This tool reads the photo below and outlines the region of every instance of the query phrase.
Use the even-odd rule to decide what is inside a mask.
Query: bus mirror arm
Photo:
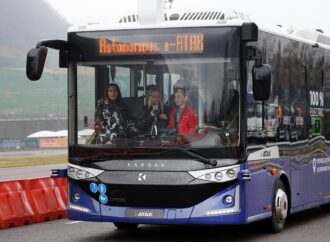
[[[60,51],[60,64],[59,62],[60,67],[67,67],[68,65],[67,57],[68,55],[68,46],[67,41],[61,40],[45,40],[37,43],[36,48],[32,48],[28,53],[27,55],[26,66],[26,74],[28,78],[32,81],[34,81],[39,80],[42,74],[47,55],[48,49],[49,48],[55,49]]]
[[[67,41],[61,40],[44,40],[37,43],[36,48],[38,48],[42,46],[50,48],[57,50],[59,50],[59,67],[62,68],[68,68],[69,62],[68,60],[69,58],[68,44]]]
[[[245,54],[246,58],[245,59],[249,61],[253,60],[255,61],[255,65],[256,67],[260,67],[262,64],[262,57],[261,50],[258,48],[254,46],[246,46],[245,49]]]
[[[39,41],[36,46],[36,48],[40,48],[42,46],[58,50],[63,51],[68,50],[68,46],[67,41],[61,40],[42,40],[44,41]]]

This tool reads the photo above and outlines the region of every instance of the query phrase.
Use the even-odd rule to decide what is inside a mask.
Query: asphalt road
[[[32,178],[45,177],[49,177],[51,174],[51,169],[64,169],[68,166],[64,164],[59,164],[57,165],[52,165],[32,166],[21,167],[7,168],[0,168],[0,181],[9,180],[14,180]]]
[[[0,158],[8,157],[27,156],[32,156],[45,155],[66,154],[68,153],[67,149],[40,149],[36,150],[20,150],[4,151],[0,151]]]
[[[105,241],[120,242],[139,242],[143,241],[152,242],[157,242],[172,241],[170,242],[193,241],[209,242],[218,241],[265,241],[310,242],[315,241],[326,242],[330,241],[330,209],[327,210],[316,208],[304,212],[292,215],[288,220],[284,231],[278,234],[270,234],[265,232],[267,229],[265,221],[263,221],[248,225],[241,226],[173,226],[143,225],[132,231],[119,231],[110,223],[98,223],[71,221],[65,219],[48,222],[3,230],[0,230],[0,242],[17,242],[21,241],[28,242],[42,241],[51,242],[101,242]]]

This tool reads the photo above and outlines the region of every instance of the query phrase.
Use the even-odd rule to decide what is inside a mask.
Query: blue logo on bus
[[[108,199],[107,195],[102,193],[102,194],[99,195],[99,199],[100,203],[105,204],[107,204],[108,200]]]
[[[107,189],[105,185],[101,183],[101,184],[98,185],[98,190],[101,194],[106,193]]]
[[[97,193],[98,189],[98,187],[96,183],[90,183],[89,187],[91,192],[93,193]]]

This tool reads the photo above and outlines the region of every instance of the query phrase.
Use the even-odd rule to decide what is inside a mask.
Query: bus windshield
[[[237,57],[229,58],[205,57],[203,58],[166,58],[155,60],[148,59],[93,62],[79,62],[77,69],[77,104],[78,144],[94,146],[96,145],[117,148],[162,148],[171,147],[208,148],[237,147],[239,143],[239,101],[240,93],[239,70],[239,61]]]

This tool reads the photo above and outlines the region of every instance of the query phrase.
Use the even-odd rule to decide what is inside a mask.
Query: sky
[[[279,24],[286,26],[293,26],[299,29],[322,29],[328,35],[330,35],[330,0],[274,0],[270,1],[264,0],[174,0],[174,7],[184,8],[188,10],[193,6],[215,6],[219,9],[234,9],[246,13],[255,20],[256,23],[261,22],[266,23],[266,25]],[[70,23],[76,25],[81,25],[89,22],[110,21],[118,21],[122,15],[135,13],[137,8],[137,0],[43,0],[49,3],[57,11]]]

